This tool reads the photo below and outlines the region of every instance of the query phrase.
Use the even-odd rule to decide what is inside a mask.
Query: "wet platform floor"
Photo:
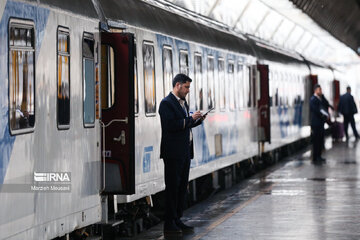
[[[280,163],[227,190],[221,192],[187,210],[184,215],[184,222],[195,227],[195,232],[176,239],[202,239],[281,239],[360,239],[360,165],[358,161],[360,154],[360,142],[356,141],[332,143],[330,138],[326,143],[328,150],[322,155],[328,160],[322,164],[313,164],[310,160],[310,151],[295,155]],[[135,239],[165,239],[162,232],[162,223],[141,234]]]

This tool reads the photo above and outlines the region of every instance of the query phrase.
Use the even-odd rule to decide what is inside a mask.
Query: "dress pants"
[[[313,160],[315,161],[319,160],[319,159],[321,156],[322,149],[324,145],[324,132],[325,134],[324,127],[322,126],[313,126],[311,127],[312,131],[312,135],[313,153]]]
[[[350,138],[348,136],[348,127],[349,123],[350,123],[355,137],[357,138],[359,137],[358,133],[356,129],[354,118],[355,117],[351,114],[347,115],[344,115],[344,129],[346,137],[346,139]]]
[[[164,159],[165,171],[165,225],[171,224],[176,220],[181,218],[183,213],[184,207],[186,200],[188,181],[189,177],[190,163],[191,159]]]

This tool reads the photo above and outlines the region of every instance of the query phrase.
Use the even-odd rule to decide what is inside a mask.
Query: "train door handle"
[[[125,132],[126,131],[122,130],[120,136],[117,138],[113,138],[114,141],[119,142],[123,145],[127,144],[126,143],[125,136],[126,138]]]
[[[265,119],[266,117],[267,119],[267,111],[262,111],[261,113]]]

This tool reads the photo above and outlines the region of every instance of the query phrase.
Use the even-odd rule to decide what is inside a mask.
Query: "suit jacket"
[[[201,124],[203,120],[194,121],[192,117],[189,114],[189,107],[185,101],[185,106],[187,110],[188,116],[186,118],[186,114],[176,97],[171,93],[161,101],[159,108],[159,112],[161,120],[161,125],[162,133],[160,154],[160,158],[167,159],[193,159],[193,141],[190,142],[190,134],[191,128],[195,127]]]
[[[323,128],[326,120],[323,115],[320,111],[322,109],[324,110],[322,101],[317,97],[313,95],[310,100],[310,104],[311,122],[311,126],[316,128],[319,127]]]
[[[346,115],[352,115],[357,113],[357,108],[353,97],[350,93],[346,93],[340,97],[340,100],[338,106],[338,110],[341,114]]]

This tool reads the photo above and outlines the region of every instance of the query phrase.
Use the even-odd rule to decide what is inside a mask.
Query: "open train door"
[[[313,87],[317,84],[318,84],[318,75],[310,74],[309,78],[311,85],[311,91],[313,91]]]
[[[270,108],[269,85],[269,69],[268,65],[257,64],[257,70],[258,74],[257,79],[258,79],[257,83],[259,83],[257,87],[258,89],[258,100],[257,104],[258,110],[258,136],[259,142],[271,142],[270,119]]]
[[[116,33],[102,32],[101,37],[102,46],[101,50],[101,87],[102,113],[102,152],[103,174],[102,172],[103,189],[102,194],[131,194],[135,193],[135,148],[134,119],[134,35],[130,33]]]

